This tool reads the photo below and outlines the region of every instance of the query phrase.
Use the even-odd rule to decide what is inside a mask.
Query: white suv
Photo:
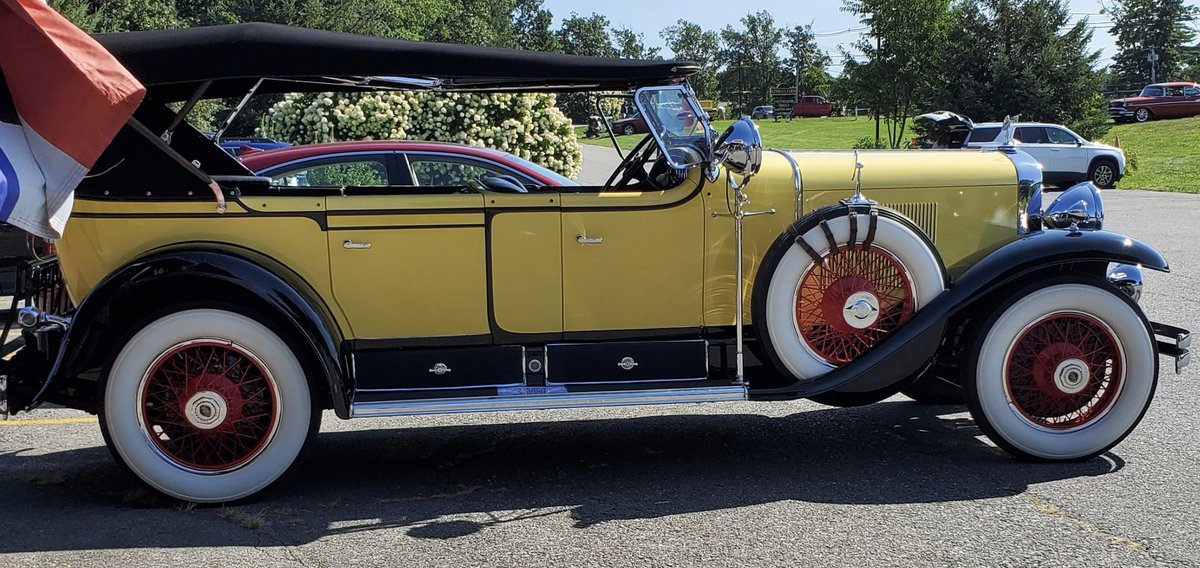
[[[1017,122],[1015,132],[1015,140],[1018,148],[1037,160],[1043,166],[1045,182],[1062,187],[1089,180],[1103,189],[1112,189],[1125,173],[1126,162],[1124,152],[1119,148],[1087,141],[1064,126],[1051,124]],[[1003,123],[973,123],[969,118],[949,112],[942,111],[919,116],[917,120],[932,122],[933,148],[962,148],[994,150],[1002,144]]]
[[[1017,147],[1041,163],[1044,171],[1044,178],[1047,183],[1063,186],[1088,181],[1103,189],[1112,189],[1125,173],[1126,160],[1122,150],[1113,146],[1087,141],[1064,126],[1039,123],[1017,123],[1015,134]],[[965,148],[982,149],[994,149],[1002,143],[1002,123],[981,123],[975,124],[965,142]]]

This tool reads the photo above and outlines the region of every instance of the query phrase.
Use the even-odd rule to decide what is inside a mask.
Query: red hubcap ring
[[[228,340],[207,338],[182,342],[168,349],[155,359],[140,383],[138,418],[148,439],[159,454],[179,467],[199,473],[226,473],[247,464],[264,450],[276,433],[282,406],[274,380],[264,363],[246,348]]]
[[[803,344],[814,355],[831,364],[842,365],[854,360],[884,337],[905,323],[915,313],[915,291],[909,274],[895,255],[873,244],[867,249],[842,247],[824,257],[820,263],[813,264],[801,278],[795,293],[794,305],[795,327]]]
[[[1004,372],[1005,390],[1011,407],[1033,425],[1056,431],[1077,429],[1093,423],[1110,410],[1120,394],[1124,377],[1124,354],[1113,331],[1105,324],[1093,316],[1077,312],[1060,312],[1044,316],[1025,328],[1009,348]]]

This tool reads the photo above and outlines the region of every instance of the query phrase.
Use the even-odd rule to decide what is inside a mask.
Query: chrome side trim
[[[765,151],[774,152],[780,154],[790,163],[792,170],[795,189],[795,220],[799,220],[802,214],[803,209],[802,192],[803,185],[801,172],[798,163],[791,154],[783,150],[772,148],[766,148]]]
[[[352,403],[350,413],[351,418],[441,414],[569,408],[576,408],[740,401],[746,400],[748,390],[742,384],[729,386],[675,389],[527,395],[517,396],[503,396]]]
[[[1030,232],[1041,230],[1043,174],[1043,170],[1041,164],[1029,155],[1012,147],[1006,147],[998,150],[1013,163],[1017,178],[1017,199],[1019,220],[1017,228],[1018,234],[1026,234]]]

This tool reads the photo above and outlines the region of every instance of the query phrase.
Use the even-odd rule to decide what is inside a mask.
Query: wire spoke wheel
[[[912,281],[903,265],[894,255],[875,245],[865,248],[841,248],[825,256],[821,263],[814,263],[802,277],[795,292],[794,305],[796,330],[807,349],[820,358],[833,365],[843,365],[852,361],[906,322],[915,312],[915,293]]]
[[[225,473],[236,469],[252,460],[263,451],[277,431],[281,406],[275,381],[263,363],[253,353],[232,341],[217,339],[199,339],[182,342],[168,349],[157,358],[143,377],[140,390],[139,418],[147,437],[162,456],[185,469],[206,473]]]
[[[1081,313],[1059,313],[1049,315],[1030,325],[1010,347],[1004,374],[1005,385],[1010,405],[1027,420],[1037,426],[1054,430],[1067,430],[1083,427],[1103,416],[1120,394],[1124,373],[1124,363],[1120,345],[1110,329],[1094,317]]]

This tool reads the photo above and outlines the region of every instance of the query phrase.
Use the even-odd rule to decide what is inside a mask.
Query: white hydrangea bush
[[[260,126],[260,135],[296,144],[373,139],[420,140],[451,142],[496,149],[516,155],[572,178],[578,176],[581,158],[575,133],[570,120],[557,108],[554,94],[384,92],[360,94],[322,93],[289,95],[269,109]]]

